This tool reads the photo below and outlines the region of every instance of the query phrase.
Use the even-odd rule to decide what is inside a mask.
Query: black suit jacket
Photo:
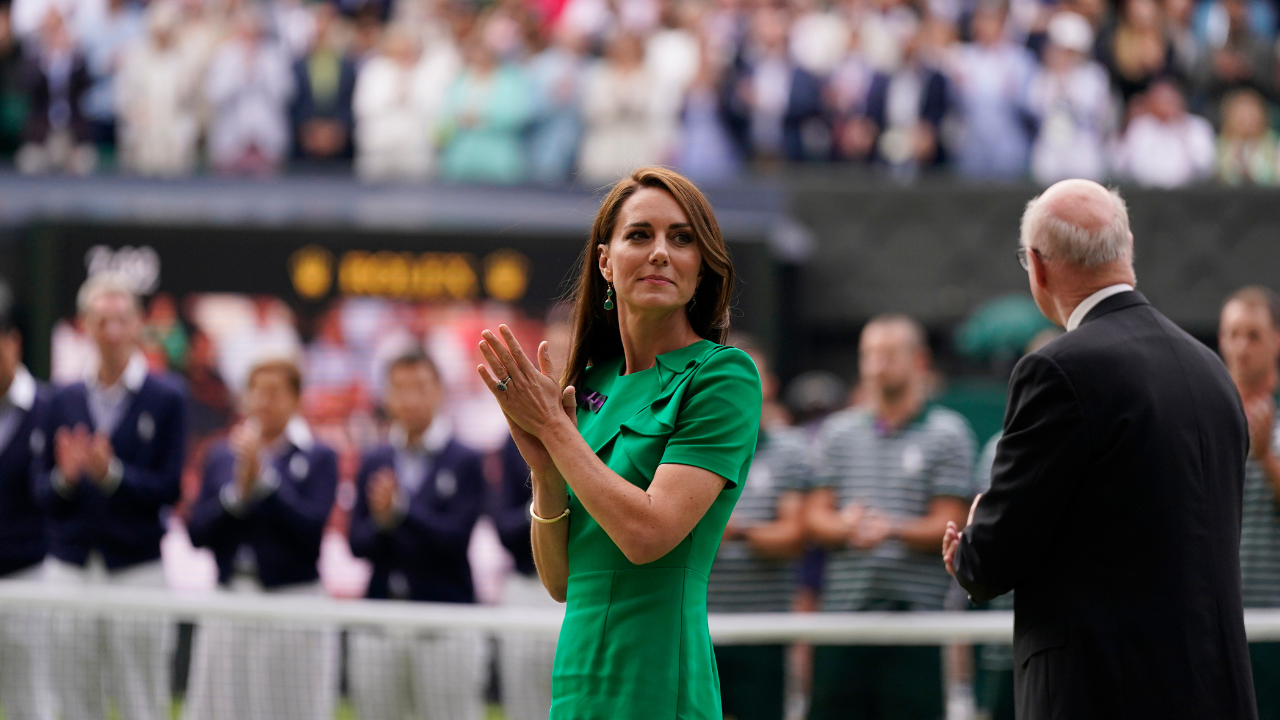
[[[1015,687],[1019,720],[1070,719],[1252,720],[1257,717],[1243,621],[1239,552],[1243,474],[1248,442],[1247,424],[1236,389],[1218,357],[1155,310],[1139,292],[1124,292],[1101,301],[1077,328],[1022,359],[1014,371],[1003,437],[997,451],[990,491],[982,498],[957,550],[956,576],[977,603],[1015,589]]]

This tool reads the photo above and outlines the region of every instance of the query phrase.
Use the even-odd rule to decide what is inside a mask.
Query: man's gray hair
[[[120,294],[129,298],[135,310],[141,312],[142,308],[140,299],[133,283],[124,275],[116,272],[106,271],[93,274],[83,283],[78,291],[76,300],[78,313],[83,316],[87,314],[98,297],[111,294]]]
[[[1035,245],[1043,252],[1045,257],[1088,268],[1104,265],[1119,261],[1133,262],[1133,243],[1125,201],[1115,189],[1108,191],[1114,203],[1114,214],[1107,224],[1095,230],[1088,230],[1048,214],[1042,207],[1041,196],[1037,196],[1028,202],[1021,221],[1020,240],[1023,247],[1029,248],[1034,234],[1041,241]]]

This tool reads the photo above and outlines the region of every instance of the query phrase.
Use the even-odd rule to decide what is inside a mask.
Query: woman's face
[[[600,246],[600,268],[605,280],[612,283],[617,302],[627,306],[629,311],[647,312],[669,310],[685,306],[693,297],[701,277],[702,257],[687,216],[671,194],[664,190],[655,188],[641,188],[625,201],[620,210],[613,235],[608,244]]]

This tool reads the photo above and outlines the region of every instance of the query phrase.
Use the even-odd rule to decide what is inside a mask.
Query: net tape
[[[98,586],[91,593],[37,582],[0,582],[0,610],[40,609],[49,611],[104,616],[122,614],[164,616],[180,621],[218,619],[348,627],[375,626],[409,632],[427,630],[471,630],[505,634],[516,633],[555,638],[564,616],[561,610],[416,602],[348,600],[314,597],[196,593]],[[818,613],[709,614],[709,625],[713,642],[724,645],[778,644],[798,641],[842,645],[935,645],[951,643],[1010,643],[1013,632],[1013,612],[992,612]],[[1251,642],[1280,641],[1280,609],[1245,611],[1246,631]]]

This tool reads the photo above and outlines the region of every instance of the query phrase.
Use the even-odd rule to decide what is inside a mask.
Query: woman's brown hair
[[[642,167],[614,185],[601,204],[580,260],[579,278],[570,298],[573,305],[572,320],[573,332],[568,361],[561,382],[562,386],[576,384],[587,366],[605,361],[623,353],[616,309],[604,310],[607,284],[599,270],[599,246],[610,244],[622,205],[641,188],[663,189],[673,197],[688,219],[693,237],[702,255],[702,278],[686,310],[693,329],[700,337],[723,344],[728,334],[730,324],[729,313],[734,284],[734,269],[717,221],[709,202],[693,183],[676,172],[661,167]]]

